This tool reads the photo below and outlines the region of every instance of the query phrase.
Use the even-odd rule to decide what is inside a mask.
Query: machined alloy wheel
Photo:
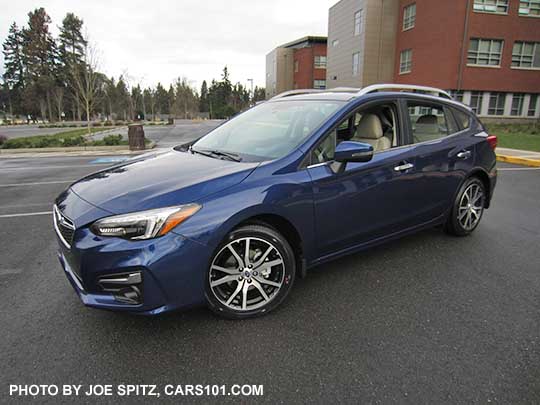
[[[221,314],[229,317],[240,318],[258,315],[269,310],[278,305],[287,293],[291,286],[294,273],[294,262],[292,254],[292,250],[285,239],[273,229],[260,226],[246,226],[232,233],[215,255],[210,265],[208,273],[207,297],[212,309]]]
[[[454,235],[463,236],[471,233],[478,225],[482,217],[486,200],[486,194],[485,187],[482,181],[476,177],[472,177],[462,185],[454,203],[451,214],[449,216],[445,227],[446,231]]]
[[[461,197],[458,212],[458,220],[465,231],[472,231],[477,225],[481,218],[484,207],[484,194],[483,187],[477,183],[471,183],[465,190]]]

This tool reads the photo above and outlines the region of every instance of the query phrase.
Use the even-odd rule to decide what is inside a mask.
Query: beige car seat
[[[389,149],[392,147],[391,142],[388,138],[384,136],[382,124],[378,116],[374,114],[366,114],[361,119],[357,127],[355,136],[351,140],[369,144],[373,146],[374,151],[379,151]]]

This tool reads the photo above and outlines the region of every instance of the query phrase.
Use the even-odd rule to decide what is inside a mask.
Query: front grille
[[[74,233],[75,229],[73,222],[62,214],[55,204],[53,214],[55,229],[60,239],[65,246],[69,249],[73,240]]]
[[[62,224],[59,224],[59,230],[64,240],[70,245],[71,245],[73,238],[74,230]]]

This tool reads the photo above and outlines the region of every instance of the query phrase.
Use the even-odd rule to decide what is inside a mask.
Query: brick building
[[[326,88],[326,73],[327,37],[322,37],[308,36],[280,46],[271,51],[266,57],[266,97],[269,98],[284,91],[295,89],[310,88],[318,88],[322,89]]]
[[[329,88],[341,86],[362,87],[375,83],[392,82],[433,86],[453,91],[455,98],[471,106],[480,116],[494,118],[530,119],[540,117],[540,0],[342,0],[329,9],[328,61],[327,80]]]
[[[400,0],[399,23],[396,41],[395,72],[395,82],[429,85],[451,90],[456,98],[471,106],[480,117],[531,118],[540,117],[540,0],[527,1],[511,0]]]

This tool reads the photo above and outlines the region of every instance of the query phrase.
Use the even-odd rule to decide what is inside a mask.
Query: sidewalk
[[[503,162],[510,163],[527,166],[540,167],[540,153],[536,152],[520,150],[505,148],[497,147],[496,150],[497,160]]]

